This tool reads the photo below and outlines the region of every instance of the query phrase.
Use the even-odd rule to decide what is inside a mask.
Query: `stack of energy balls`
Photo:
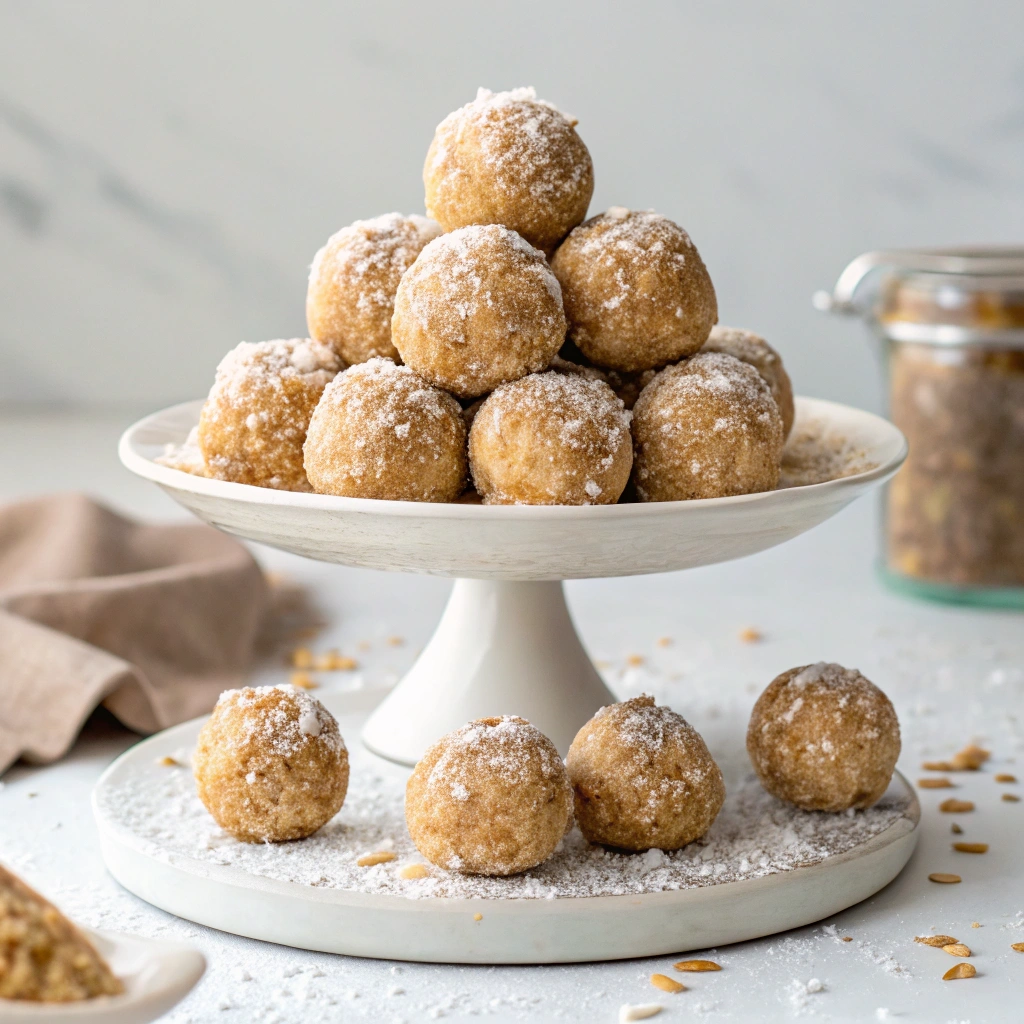
[[[444,502],[481,500],[486,504],[610,504],[628,496],[643,501],[709,498],[775,489],[783,446],[793,421],[793,390],[780,358],[764,339],[748,331],[719,326],[715,289],[698,251],[684,230],[662,215],[616,207],[585,221],[594,185],[592,159],[571,120],[528,88],[496,93],[481,89],[474,100],[446,117],[437,128],[424,168],[427,217],[394,213],[354,223],[332,236],[312,261],[306,308],[310,338],[241,344],[223,359],[199,422],[198,442],[207,476],[254,485],[366,498]]]

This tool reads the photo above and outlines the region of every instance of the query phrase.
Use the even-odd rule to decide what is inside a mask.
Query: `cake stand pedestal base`
[[[563,757],[580,727],[602,706],[617,700],[599,676],[579,639],[567,607],[562,582],[512,582],[458,578],[437,629],[415,664],[367,721],[361,737],[372,752],[401,764],[412,765],[443,735],[473,719],[514,713],[530,721],[554,742]]]

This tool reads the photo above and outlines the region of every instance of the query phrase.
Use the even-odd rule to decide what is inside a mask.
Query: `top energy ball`
[[[584,220],[594,188],[593,167],[590,154],[575,130],[575,123],[551,104],[538,100],[532,87],[497,93],[481,88],[475,100],[448,115],[437,127],[423,170],[426,212],[447,231],[474,224],[499,224],[513,229],[549,256],[568,232]]]

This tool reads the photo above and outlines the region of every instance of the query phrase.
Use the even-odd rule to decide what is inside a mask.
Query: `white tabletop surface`
[[[917,780],[922,758],[947,756],[971,740],[991,748],[994,757],[982,772],[954,776],[958,789],[921,791],[924,816],[919,849],[900,878],[874,898],[814,927],[711,952],[723,972],[686,976],[689,992],[666,996],[648,983],[651,972],[671,972],[672,958],[572,966],[457,967],[379,962],[303,952],[226,935],[176,919],[123,892],[103,870],[88,795],[98,774],[136,738],[108,721],[94,722],[64,761],[49,767],[14,766],[0,787],[0,858],[87,926],[191,941],[207,955],[210,970],[191,996],[164,1019],[171,1022],[409,1021],[479,1017],[494,1021],[615,1021],[621,1004],[661,1003],[663,1021],[883,1020],[984,1023],[1019,1019],[1024,960],[1009,944],[1024,941],[1024,803],[1002,802],[1000,793],[1024,788],[994,783],[995,771],[1023,772],[1024,620],[1021,615],[913,602],[886,592],[875,578],[874,505],[867,499],[802,538],[751,559],[681,574],[568,584],[569,601],[581,634],[612,688],[623,694],[649,690],[691,718],[714,749],[727,734],[732,744],[756,695],[780,670],[826,659],[858,667],[893,698],[903,727],[902,771]],[[403,671],[433,629],[450,584],[443,580],[342,569],[259,549],[260,560],[309,588],[331,624],[316,644],[356,655],[365,686],[384,685]],[[0,418],[0,499],[11,500],[58,490],[86,490],[121,511],[161,520],[184,516],[159,490],[121,470],[115,455],[116,438],[130,416],[28,416]],[[913,936],[933,930],[954,935],[973,949],[977,978],[945,983],[940,977],[955,961],[944,952],[913,943]],[[951,820],[964,826],[963,839],[989,842],[989,854],[977,856],[952,852]],[[935,809],[950,794],[976,801],[976,811],[954,818]],[[963,884],[943,887],[926,880],[931,871],[958,872]],[[762,643],[741,643],[738,632],[748,626],[763,632]],[[268,666],[261,681],[285,681],[285,668]],[[385,642],[392,635],[406,639],[398,648]]]

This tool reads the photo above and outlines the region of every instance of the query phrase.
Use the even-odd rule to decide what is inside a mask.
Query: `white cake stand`
[[[579,728],[600,707],[614,700],[580,642],[566,607],[561,580],[646,574],[696,567],[742,557],[791,539],[834,515],[858,496],[893,476],[906,456],[906,441],[893,425],[877,416],[824,400],[797,399],[797,430],[806,420],[820,424],[824,437],[843,441],[860,452],[869,471],[813,485],[722,499],[586,507],[492,506],[381,501],[272,490],[199,477],[156,463],[168,445],[181,445],[198,419],[201,401],[185,403],[149,416],[125,431],[118,453],[128,469],[155,482],[202,520],[233,534],[315,559],[360,567],[457,577],[457,581],[436,632],[411,669],[369,719],[362,733],[366,746],[383,757],[411,766],[438,737],[470,720],[493,715],[518,714],[536,724],[564,754]]]

